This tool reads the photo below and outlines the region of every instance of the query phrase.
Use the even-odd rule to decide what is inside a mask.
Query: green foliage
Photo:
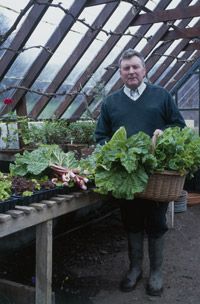
[[[153,172],[156,166],[156,159],[151,153],[151,140],[149,136],[142,132],[127,138],[125,127],[121,127],[113,136],[111,140],[106,144],[97,152],[91,157],[95,157],[95,161],[93,160],[95,167],[93,170],[97,192],[104,194],[112,193],[115,198],[133,199],[135,193],[143,191],[148,181],[148,175]]]
[[[12,175],[21,176],[25,176],[27,175],[32,176],[37,176],[42,174],[49,167],[54,164],[66,167],[73,168],[78,167],[78,161],[76,160],[73,152],[64,153],[57,145],[44,145],[31,152],[26,151],[22,154],[16,154],[16,158],[15,163],[10,165],[10,171]]]
[[[191,174],[197,171],[200,166],[200,138],[195,131],[190,128],[186,127],[183,130],[178,127],[173,128],[168,128],[163,132],[162,136],[158,137],[156,145],[154,154],[158,162],[157,166],[157,170],[161,171],[165,170],[169,170],[178,171],[182,175],[189,173]]]
[[[125,127],[121,127],[113,136],[111,140],[103,146],[96,149],[92,155],[85,160],[81,162],[81,166],[88,169],[95,182],[98,192],[102,194],[107,194],[111,193],[115,198],[133,199],[135,193],[141,192],[145,189],[149,175],[157,171],[171,170],[172,171],[178,171],[180,175],[184,175],[188,173],[191,175],[200,167],[200,137],[192,129],[188,128],[180,129],[179,127],[167,128],[162,135],[158,137],[155,148],[153,150],[151,138],[143,132],[140,132],[128,138],[127,139]]]
[[[86,173],[88,177],[91,181],[94,181],[95,175],[95,171],[96,169],[98,156],[100,152],[102,147],[101,145],[97,145],[91,155],[90,155],[86,158],[84,158],[80,159],[80,165],[81,173],[87,172]]]
[[[3,201],[8,199],[11,195],[11,180],[9,175],[3,174],[1,171],[0,174],[0,201]]]
[[[31,191],[24,191],[22,194],[22,196],[30,196],[34,193]]]
[[[68,121],[60,119],[61,120],[47,120],[40,123],[31,123],[27,124],[28,120],[24,119],[25,120],[21,120],[19,131],[22,139],[25,145],[36,146],[43,144],[53,144],[78,143],[85,143],[90,144],[94,143],[94,133],[96,125],[94,121],[90,120],[80,121],[82,120],[69,123]]]
[[[91,120],[89,120],[83,121],[79,120],[77,121],[69,123],[68,132],[67,138],[68,142],[73,143],[83,143],[92,144],[95,142],[94,137],[94,133],[96,126],[96,122]]]
[[[49,120],[41,122],[35,123],[30,123],[28,128],[27,123],[25,119],[24,122],[21,122],[20,127],[20,133],[23,141],[25,145],[29,145],[33,146],[43,144],[60,144],[66,142],[66,140],[68,132],[68,127],[69,123],[67,121],[63,120]]]

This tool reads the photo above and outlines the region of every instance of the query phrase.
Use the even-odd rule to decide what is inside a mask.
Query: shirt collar
[[[146,87],[146,85],[144,81],[140,84],[140,86],[135,90],[138,92],[139,96],[142,94]],[[125,85],[124,87],[124,91],[129,97],[131,94],[131,89],[129,88]]]

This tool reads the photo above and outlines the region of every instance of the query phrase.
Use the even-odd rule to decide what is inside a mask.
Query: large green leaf
[[[15,163],[10,166],[10,169],[13,175],[18,175],[22,176],[29,175],[39,175],[45,171],[49,167],[53,164],[63,166],[69,168],[77,168],[79,164],[75,157],[73,152],[64,153],[57,145],[44,145],[31,152],[25,151],[23,155],[17,154],[16,157]]]
[[[112,171],[108,171],[101,169],[103,168],[98,168],[98,169],[95,175],[95,182],[97,189],[96,191],[102,194],[107,194],[111,193],[115,198],[120,198],[124,199],[131,200],[134,198],[134,194],[140,192],[144,190],[148,180],[148,176],[142,168],[139,169],[137,173],[132,174],[134,173],[129,174],[122,166],[119,171],[119,169],[113,169]]]

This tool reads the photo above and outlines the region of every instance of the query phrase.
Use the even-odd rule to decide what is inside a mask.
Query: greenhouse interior
[[[200,210],[200,0],[61,0],[0,0],[0,208],[0,304],[142,304],[148,304],[150,300],[157,304],[200,304],[199,282],[200,270],[198,255],[200,248],[199,220]]]

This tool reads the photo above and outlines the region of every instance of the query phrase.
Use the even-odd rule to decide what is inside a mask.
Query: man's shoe
[[[142,272],[141,272],[136,276],[137,275],[132,273],[132,277],[130,273],[128,273],[128,274],[121,282],[120,286],[120,290],[124,292],[129,292],[133,290],[136,286],[139,281],[142,277]]]

